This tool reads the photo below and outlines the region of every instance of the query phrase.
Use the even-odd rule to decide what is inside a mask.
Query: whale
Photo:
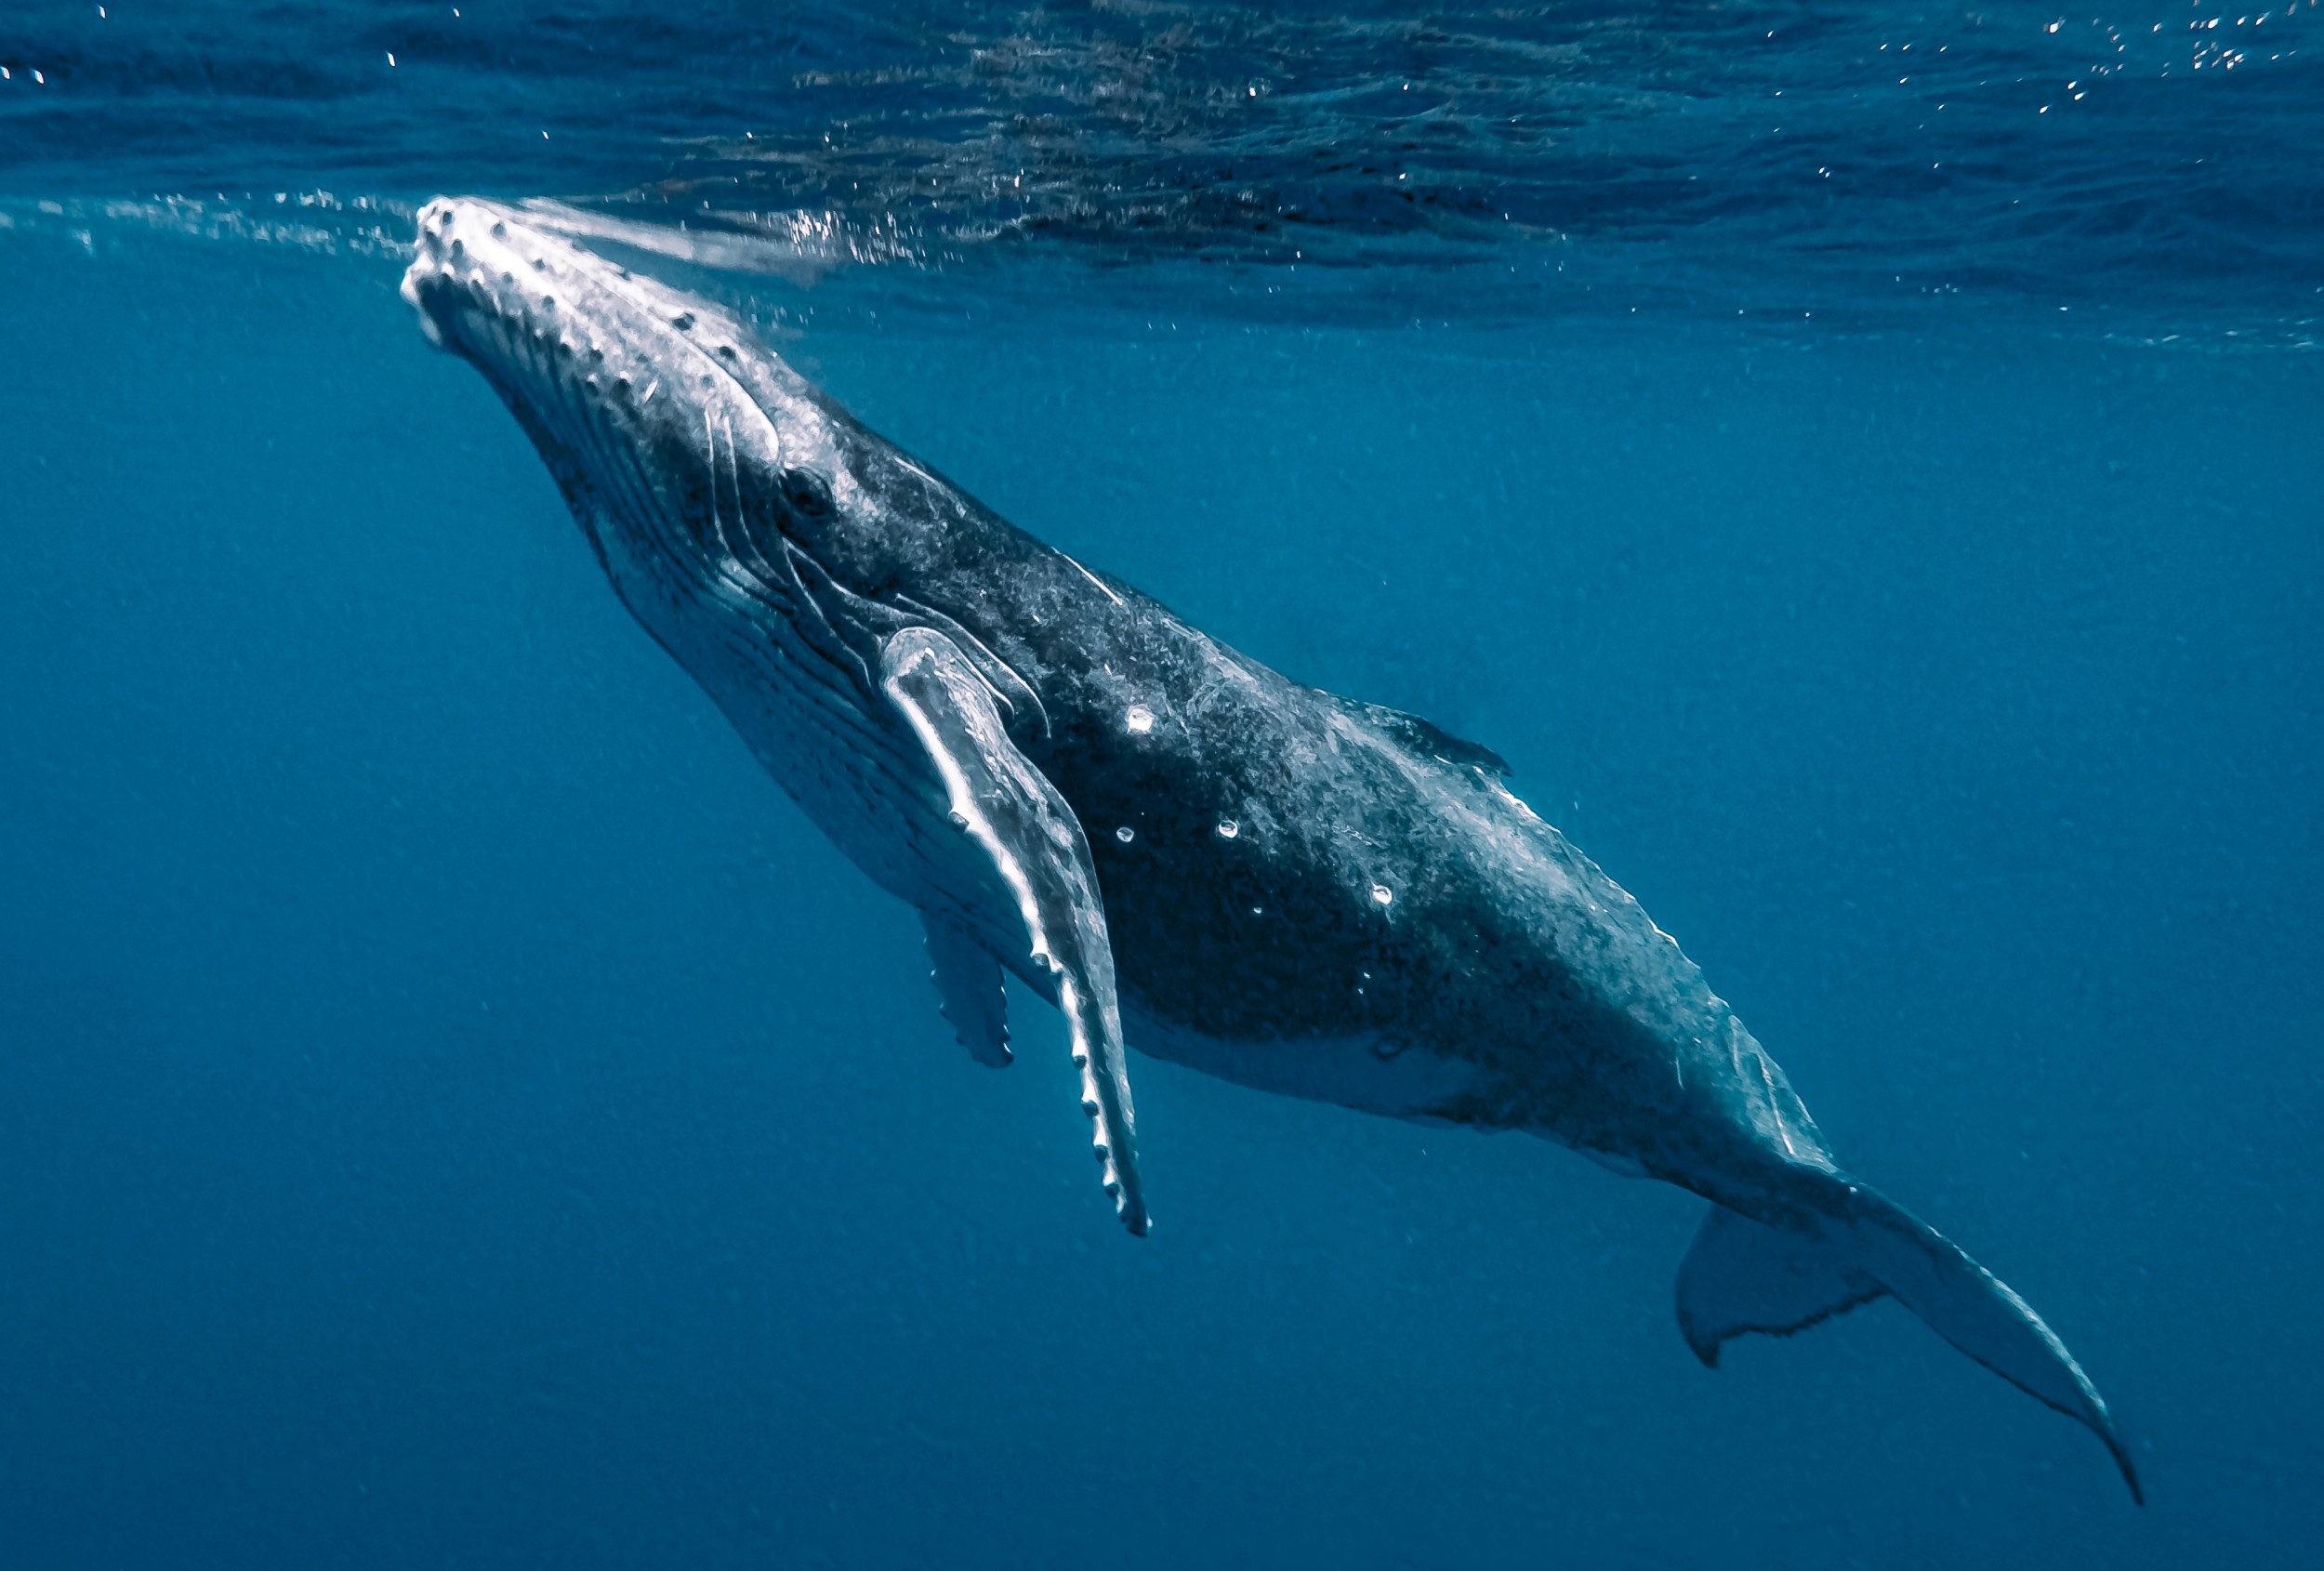
[[[1147,1232],[1128,1048],[1252,1088],[1423,1123],[1536,1134],[1624,1173],[1677,1185],[1711,1203],[1676,1275],[1678,1327],[1704,1366],[1744,1333],[1788,1335],[1883,1296],[1896,1299],[1954,1347],[2096,1434],[2140,1500],[2133,1456],[2097,1388],[2039,1314],[1961,1248],[1841,1165],[1782,1069],[1640,904],[1511,790],[1504,759],[1416,716],[1301,684],[1210,637],[1133,587],[1013,527],[929,465],[867,429],[717,302],[637,271],[539,205],[442,197],[423,206],[403,292],[429,340],[480,371],[533,442],[622,603],[703,688],[765,770],[859,869],[920,914],[937,1008],[963,1050],[994,1067],[1011,1062],[1005,974],[1063,1014],[1100,1181],[1130,1234]]]

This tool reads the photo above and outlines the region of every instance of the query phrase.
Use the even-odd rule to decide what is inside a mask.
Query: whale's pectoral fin
[[[914,626],[889,636],[881,650],[881,690],[909,724],[944,786],[953,822],[988,856],[1024,923],[1034,962],[1053,978],[1081,1076],[1083,1111],[1095,1121],[1094,1142],[1106,1185],[1128,1229],[1142,1234],[1148,1226],[1136,1164],[1133,1118],[1110,942],[1096,871],[1081,825],[1060,792],[1017,748],[1009,736],[990,688],[957,645],[938,632]]]
[[[969,927],[950,917],[922,912],[927,947],[943,1015],[954,1028],[958,1040],[977,1062],[994,1067],[1008,1067],[1013,1057],[1009,1046],[1005,995],[998,961]]]
[[[2103,1399],[2062,1342],[2026,1301],[1955,1245],[1879,1193],[1836,1174],[1816,1174],[1831,1203],[1809,1232],[1770,1227],[1719,1207],[1707,1217],[1680,1270],[1677,1292],[1681,1329],[1702,1362],[1715,1367],[1722,1341],[1750,1330],[1786,1335],[1885,1294],[1892,1294],[1954,1346],[2041,1401],[2088,1426],[2106,1445],[2135,1500],[2144,1501],[2134,1467]]]

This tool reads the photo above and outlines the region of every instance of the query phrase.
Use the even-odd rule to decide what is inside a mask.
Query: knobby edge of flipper
[[[1953,1243],[1879,1192],[1834,1171],[1801,1228],[1774,1227],[1714,1204],[1682,1263],[1676,1284],[1677,1316],[1687,1343],[1705,1366],[1715,1368],[1723,1342],[1749,1331],[1786,1337],[1882,1296],[1895,1296],[1954,1347],[2041,1402],[2085,1425],[2107,1446],[2135,1503],[2146,1504],[2133,1461],[2104,1399],[2060,1340],[2022,1298]]]
[[[1128,1231],[1143,1235],[1151,1225],[1142,1196],[1135,1148],[1134,1119],[1110,941],[1094,864],[1082,826],[1062,794],[1010,741],[990,685],[956,644],[934,629],[910,626],[889,636],[880,646],[880,687],[917,736],[946,793],[951,821],[986,854],[1014,900],[1037,966],[1051,978],[1071,1033],[1073,1060],[1081,1076],[1083,1112],[1094,1121],[1093,1143],[1105,1185]]]

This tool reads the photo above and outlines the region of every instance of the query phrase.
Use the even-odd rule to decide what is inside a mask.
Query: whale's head
[[[416,255],[401,286],[430,340],[477,367],[518,416],[608,563],[653,557],[709,583],[749,571],[781,536],[817,544],[848,520],[879,510],[864,493],[861,429],[767,349],[736,314],[592,253],[557,225],[553,215],[476,198],[437,198],[418,212]]]
[[[547,205],[441,197],[420,209],[416,253],[401,288],[431,341],[474,364],[520,419],[629,608],[716,693],[725,685],[700,639],[703,611],[750,621],[766,636],[742,641],[782,649],[870,700],[881,640],[905,625],[931,626],[966,649],[1017,724],[1042,714],[1029,683],[955,618],[983,617],[994,603],[980,565],[995,546],[1024,556],[1039,549],[946,481],[869,431],[791,369],[733,312],[583,247],[577,235],[640,241],[625,225]],[[649,232],[639,248],[667,244]]]

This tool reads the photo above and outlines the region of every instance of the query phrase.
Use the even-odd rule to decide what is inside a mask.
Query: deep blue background
[[[1277,327],[1222,311],[1125,311],[1122,286],[1058,266],[1013,289],[865,275],[770,296],[803,331],[782,347],[867,419],[1019,521],[1296,677],[1421,712],[1508,755],[1521,792],[1646,903],[1783,1062],[1845,1159],[1968,1246],[2043,1310],[2119,1408],[2154,1502],[2134,1512],[2099,1446],[1885,1304],[1700,1370],[1675,1332],[1670,1286],[1700,1204],[1528,1141],[1419,1130],[1133,1063],[1157,1233],[1127,1239],[1094,1188],[1055,1017],[1018,994],[1019,1065],[973,1066],[937,1018],[911,917],[839,861],[612,598],[528,444],[471,371],[425,350],[384,262],[332,261],[126,233],[0,243],[0,1557],[20,1566],[1588,1564],[1732,1567],[2287,1564],[2317,1535],[2318,1054],[2319,394],[2314,357],[2065,336],[2043,305],[1880,335],[1804,337],[1673,316],[1477,326]]]

